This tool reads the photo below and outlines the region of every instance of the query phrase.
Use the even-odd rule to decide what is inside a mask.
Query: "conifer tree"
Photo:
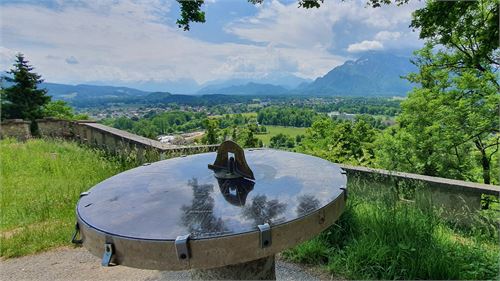
[[[16,55],[16,60],[14,64],[14,68],[7,72],[11,75],[2,77],[12,86],[3,89],[1,104],[2,108],[1,115],[2,119],[23,119],[32,121],[32,133],[36,133],[36,124],[34,123],[35,119],[43,117],[43,106],[50,102],[51,98],[47,95],[47,91],[44,89],[39,89],[38,85],[43,82],[40,75],[34,72],[33,73],[33,68],[25,58],[23,54],[20,53]]]

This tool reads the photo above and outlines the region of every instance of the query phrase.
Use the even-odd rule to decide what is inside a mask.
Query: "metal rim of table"
[[[192,239],[188,241],[190,257],[185,259],[180,259],[177,254],[174,240],[145,240],[122,237],[106,233],[92,227],[83,221],[77,212],[77,217],[82,243],[84,247],[96,256],[105,258],[107,254],[112,264],[144,269],[159,270],[169,270],[208,269],[255,260],[273,255],[283,250],[294,246],[313,237],[333,224],[340,216],[344,209],[348,191],[343,190],[341,195],[325,206],[307,215],[288,222],[271,226],[271,233],[272,245],[262,248],[260,244],[260,233],[257,227],[255,231],[238,234],[224,236],[216,238]]]

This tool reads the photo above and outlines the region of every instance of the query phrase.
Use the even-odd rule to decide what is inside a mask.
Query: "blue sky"
[[[411,12],[422,6],[423,2],[415,1],[401,7],[387,6],[375,9],[366,6],[364,1],[350,0],[327,0],[320,9],[298,9],[296,1],[265,0],[264,4],[255,6],[244,0],[207,0],[203,8],[206,12],[207,23],[193,24],[191,30],[187,32],[177,28],[175,21],[179,15],[178,4],[172,0],[122,0],[106,1],[100,0],[0,1],[1,24],[0,35],[0,69],[5,70],[9,69],[17,52],[23,52],[46,81],[64,83],[91,83],[137,85],[193,80],[199,84],[214,80],[240,78],[259,79],[272,75],[294,75],[302,78],[313,79],[324,74],[349,59],[355,59],[367,51],[384,51],[406,54],[422,46],[417,33],[410,29]]]

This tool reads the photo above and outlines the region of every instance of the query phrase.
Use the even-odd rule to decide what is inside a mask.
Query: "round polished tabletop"
[[[347,181],[345,174],[337,165],[323,159],[307,155],[270,149],[251,149],[245,151],[246,159],[255,176],[255,180],[239,179],[218,180],[206,165],[213,163],[217,153],[207,153],[170,159],[138,167],[109,178],[90,189],[88,195],[82,197],[77,205],[77,213],[80,220],[91,228],[108,235],[143,240],[175,240],[178,236],[190,234],[191,239],[203,239],[223,237],[256,231],[258,225],[268,223],[271,227],[292,222],[315,212],[337,199],[342,193]]]

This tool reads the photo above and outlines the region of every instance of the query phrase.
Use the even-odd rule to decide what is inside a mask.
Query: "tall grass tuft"
[[[345,211],[337,223],[314,239],[284,253],[284,257],[293,261],[323,265],[334,275],[352,279],[498,279],[500,269],[498,235],[499,228],[497,222],[486,216],[478,215],[469,227],[451,224],[443,220],[433,208],[418,208],[415,204],[400,200],[397,190],[378,190],[355,184],[350,186],[349,200]]]
[[[14,257],[37,252],[53,247],[69,244],[75,221],[75,207],[80,193],[87,190],[99,182],[122,171],[131,166],[107,158],[101,151],[84,148],[73,142],[50,140],[33,139],[26,142],[20,142],[10,139],[0,141],[1,172],[0,203],[1,210],[0,233],[0,256],[7,257]]]

